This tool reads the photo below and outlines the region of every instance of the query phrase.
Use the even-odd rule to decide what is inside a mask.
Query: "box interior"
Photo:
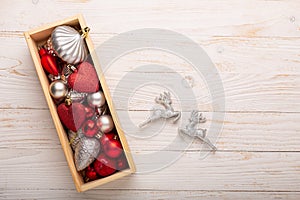
[[[49,93],[49,80],[40,63],[40,57],[38,51],[38,46],[45,44],[47,40],[51,35],[51,33],[56,26],[61,25],[69,25],[77,29],[77,30],[81,30],[80,22],[78,18],[73,19],[64,21],[64,22],[38,29],[27,32],[25,35],[25,37],[27,33],[27,41],[30,48],[31,45],[31,53],[33,58],[37,58],[37,60],[34,59],[40,80],[42,84],[43,90],[47,100],[49,106],[50,111],[53,117],[59,119],[58,115],[56,111],[56,106]],[[68,162],[76,188],[80,192],[87,190],[91,188],[119,178],[129,174],[135,171],[133,164],[129,155],[127,147],[126,148],[127,143],[124,145],[124,139],[121,138],[117,126],[119,126],[115,123],[116,128],[121,141],[128,164],[130,168],[115,173],[107,177],[98,179],[97,180],[85,183],[80,173],[77,171],[74,163],[73,152],[70,146],[67,134],[60,121],[56,123],[57,120],[54,120],[55,125],[60,129],[56,131],[63,133],[62,134],[58,134]],[[100,76],[98,75],[102,89],[102,84]],[[93,63],[94,61],[93,55],[91,55]],[[111,110],[110,105],[108,105],[110,110]],[[105,93],[103,94],[107,97]],[[89,43],[88,48],[89,50]]]

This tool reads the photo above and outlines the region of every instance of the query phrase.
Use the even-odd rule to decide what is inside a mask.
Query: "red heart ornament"
[[[60,119],[63,124],[69,129],[75,132],[81,127],[86,118],[85,112],[85,108],[82,104],[78,103],[73,103],[69,106],[65,105],[65,103],[61,103],[57,108],[57,111]]]
[[[55,76],[57,76],[59,74],[57,66],[56,59],[55,57],[49,54],[47,54],[46,50],[43,48],[42,47],[39,51],[39,53],[41,57],[41,63],[44,69],[49,73]]]
[[[91,93],[96,92],[99,90],[99,80],[95,69],[94,66],[87,62],[83,62],[77,67],[77,71],[76,71],[70,75],[68,79],[68,86],[79,92]]]

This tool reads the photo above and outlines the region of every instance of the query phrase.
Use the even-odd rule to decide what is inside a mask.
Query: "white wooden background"
[[[193,198],[214,199],[300,199],[300,44],[300,0],[249,0],[241,1],[235,0],[225,1],[205,0],[163,1],[159,0],[147,1],[89,1],[69,0],[51,1],[34,0],[14,1],[1,1],[0,12],[0,132],[0,199],[185,199]],[[217,143],[218,151],[203,160],[198,159],[200,143],[193,144],[176,163],[162,170],[146,174],[135,174],[81,194],[76,192],[51,118],[25,41],[22,33],[32,28],[79,13],[83,14],[92,31],[91,36],[96,46],[119,33],[140,28],[165,28],[184,34],[198,43],[204,48],[217,68],[224,84],[226,99],[226,111],[226,115],[222,132],[219,136]],[[152,51],[143,51],[130,54],[116,62],[107,73],[107,80],[112,92],[120,79],[132,67],[147,63],[162,64],[173,67],[185,76],[190,75],[189,66],[182,61],[169,55]],[[150,93],[146,89],[137,92],[129,103],[130,115],[133,121],[137,122],[147,115],[154,96],[161,90],[157,88]],[[131,138],[127,138],[132,151],[140,154],[158,150],[168,144],[168,139],[175,137],[175,132],[170,129],[164,134],[145,142]],[[201,79],[195,77],[195,91],[201,91]],[[204,108],[209,120],[210,110],[209,106]]]

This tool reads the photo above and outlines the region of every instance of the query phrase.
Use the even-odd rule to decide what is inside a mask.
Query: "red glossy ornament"
[[[122,146],[120,142],[117,138],[117,135],[110,133],[109,134],[105,134],[101,139],[102,148],[105,154],[111,158],[115,158],[119,157],[122,153],[123,151]]]
[[[128,168],[128,164],[125,156],[124,154],[118,158],[117,163],[117,170],[123,170]]]
[[[42,47],[39,51],[39,55],[41,56],[41,63],[44,69],[49,73],[55,76],[59,75],[59,71],[57,66],[56,59],[53,55],[48,54],[46,50],[43,48]]]
[[[103,147],[107,142],[108,142],[113,139],[116,139],[117,137],[117,135],[115,133],[111,132],[110,133],[104,134],[103,135],[100,139],[100,142]]]
[[[93,117],[96,111],[96,110],[90,107],[85,107],[86,117],[86,118],[90,118]]]
[[[109,176],[109,175],[113,174],[116,170],[116,161],[107,157],[106,155],[102,153],[102,154],[99,155],[97,159],[94,163],[94,169],[97,173],[99,175],[103,177]]]
[[[85,121],[83,125],[82,124],[82,129],[85,136],[90,137],[96,136],[94,135],[98,132],[98,128],[95,122],[95,121],[88,119],[90,120]]]
[[[99,177],[98,176],[94,168],[90,166],[89,166],[86,168],[85,175],[88,180],[86,181],[90,181],[95,180]]]

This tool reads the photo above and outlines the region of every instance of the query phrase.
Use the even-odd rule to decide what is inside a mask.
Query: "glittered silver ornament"
[[[105,99],[103,92],[99,91],[98,92],[90,94],[87,97],[87,101],[89,105],[89,106],[94,107],[102,107],[105,103],[106,100]]]
[[[82,137],[79,141],[75,149],[75,164],[77,171],[80,171],[84,169],[90,165],[96,158],[98,155],[100,151],[100,143],[98,139],[94,138],[92,138]]]
[[[200,111],[193,110],[191,113],[191,118],[190,116],[189,123],[183,128],[179,128],[178,131],[180,135],[188,135],[188,136],[197,138],[201,140],[205,143],[214,151],[218,150],[217,149],[210,141],[206,136],[206,134],[207,130],[202,128],[197,127],[197,124],[200,123],[204,123],[206,122],[206,118],[204,117]]]
[[[99,130],[103,133],[107,133],[111,131],[114,127],[114,123],[110,115],[101,115],[97,120],[96,122],[98,127],[99,127]]]
[[[176,123],[181,116],[181,112],[179,111],[175,111],[172,105],[171,95],[170,92],[164,92],[159,95],[160,96],[155,98],[155,103],[158,104],[159,104],[164,107],[163,109],[159,108],[154,108],[151,113],[151,114],[145,121],[141,122],[138,126],[141,128],[154,121],[161,119],[167,119],[174,118],[172,123]]]
[[[80,102],[84,101],[84,100],[87,95],[87,93],[82,93],[72,90],[70,90],[67,96],[72,102]]]
[[[84,61],[87,56],[88,51],[84,40],[89,30],[88,28],[84,29],[82,36],[78,31],[71,27],[69,26],[63,25],[61,26],[57,26],[53,31],[50,38],[51,42],[50,44],[50,48],[54,50],[55,54],[59,57],[64,61],[70,64],[76,64],[80,62]]]
[[[68,92],[68,89],[66,85],[63,81],[59,80],[55,80],[57,81],[52,82],[49,87],[50,95],[55,99],[60,99],[66,96]]]

